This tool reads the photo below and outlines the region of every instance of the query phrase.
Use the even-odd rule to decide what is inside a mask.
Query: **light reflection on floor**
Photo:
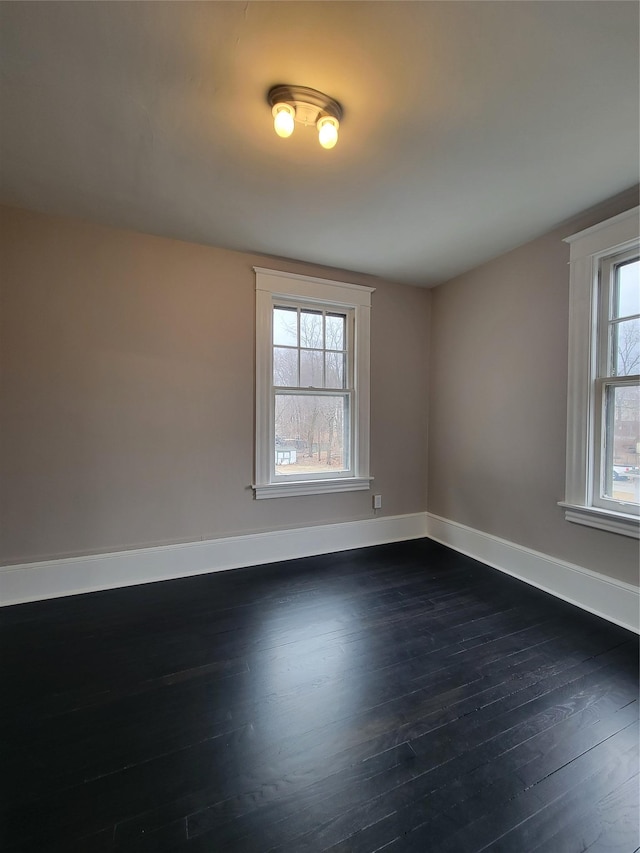
[[[268,738],[280,738],[302,734],[330,720],[342,719],[355,713],[361,698],[353,678],[354,670],[352,634],[358,630],[358,617],[348,608],[344,596],[327,594],[320,609],[326,609],[326,618],[318,619],[318,600],[314,602],[314,621],[310,623],[308,605],[289,602],[274,605],[261,616],[259,650],[249,657],[250,668],[267,693],[268,699],[262,702],[254,724]],[[279,644],[269,648],[270,636],[279,637]]]

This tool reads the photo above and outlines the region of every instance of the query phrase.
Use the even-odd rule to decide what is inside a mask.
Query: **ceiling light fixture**
[[[342,106],[334,99],[314,89],[300,86],[278,85],[269,90],[267,97],[274,119],[274,128],[277,135],[283,138],[291,136],[295,127],[295,121],[306,126],[315,125],[318,131],[319,144],[326,149],[332,149],[337,142],[339,125],[343,115]]]

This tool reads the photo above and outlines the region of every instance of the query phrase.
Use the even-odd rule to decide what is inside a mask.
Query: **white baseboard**
[[[457,551],[530,584],[559,598],[640,634],[640,588],[609,577],[435,515],[427,513],[427,536]]]
[[[0,606],[15,604],[178,578],[399,541],[427,537],[615,623],[640,633],[640,590],[636,587],[429,513],[414,514],[265,532],[210,540],[0,567]]]
[[[426,513],[411,514],[316,526],[281,530],[187,543],[0,567],[0,606],[59,597],[184,577],[381,544],[424,537],[426,533]]]

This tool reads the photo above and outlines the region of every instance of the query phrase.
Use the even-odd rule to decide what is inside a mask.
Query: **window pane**
[[[638,452],[640,448],[640,386],[624,387],[611,386],[607,389],[606,402],[605,471],[603,487],[604,496],[629,503],[639,504],[639,491],[640,483],[638,466],[639,462]]]
[[[325,387],[330,388],[345,388],[344,377],[344,369],[345,357],[344,353],[328,352],[325,355]]]
[[[640,372],[640,319],[620,321],[612,326],[612,340],[614,368],[614,375],[625,376],[636,374]]]
[[[623,317],[638,314],[640,314],[640,261],[636,260],[626,264],[620,265],[617,269],[617,281],[616,296],[614,302],[614,317]]]
[[[322,349],[323,345],[323,317],[322,312],[305,309],[300,312],[300,346],[306,348],[313,348]]]
[[[273,381],[276,386],[296,387],[298,384],[298,350],[278,347],[273,347]]]
[[[346,319],[345,315],[333,314],[326,314],[326,337],[325,348],[329,350],[345,350],[345,323]]]
[[[298,341],[297,324],[297,310],[293,308],[287,308],[275,307],[273,311],[273,345],[297,346]]]
[[[318,388],[323,387],[323,352],[300,350],[300,387],[314,387]]]
[[[334,396],[277,394],[275,400],[275,469],[277,474],[296,476],[320,473],[338,473],[349,469],[348,449],[349,445],[348,430],[348,397],[341,395]]]

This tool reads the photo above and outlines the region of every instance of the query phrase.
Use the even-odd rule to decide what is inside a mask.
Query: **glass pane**
[[[273,347],[273,381],[276,386],[296,387],[298,384],[298,350],[278,347]]]
[[[275,466],[276,474],[296,476],[321,473],[338,473],[349,469],[348,449],[349,445],[348,398],[342,394],[333,396],[277,394],[275,400]]]
[[[629,263],[621,265],[617,268],[617,280],[616,297],[614,301],[614,317],[623,317],[638,314],[640,314],[640,261],[636,260]]]
[[[612,326],[612,338],[614,369],[614,375],[621,376],[629,376],[640,372],[640,319],[620,321]]]
[[[325,348],[329,350],[345,350],[345,323],[346,319],[345,315],[333,314],[326,314],[326,337]]]
[[[344,353],[328,352],[325,355],[325,388],[345,388],[344,377],[344,369],[345,357]]]
[[[606,401],[605,473],[603,487],[604,496],[629,503],[639,504],[640,475],[638,467],[640,446],[640,385],[629,387],[608,387]]]
[[[287,308],[275,307],[273,311],[273,342],[275,345],[296,346],[298,342],[297,323],[297,310],[293,308]]]
[[[323,345],[323,317],[322,312],[305,309],[300,312],[300,346],[306,348],[313,348],[322,349]]]
[[[300,350],[300,387],[314,387],[318,388],[323,387],[323,353],[316,351],[310,351]]]

